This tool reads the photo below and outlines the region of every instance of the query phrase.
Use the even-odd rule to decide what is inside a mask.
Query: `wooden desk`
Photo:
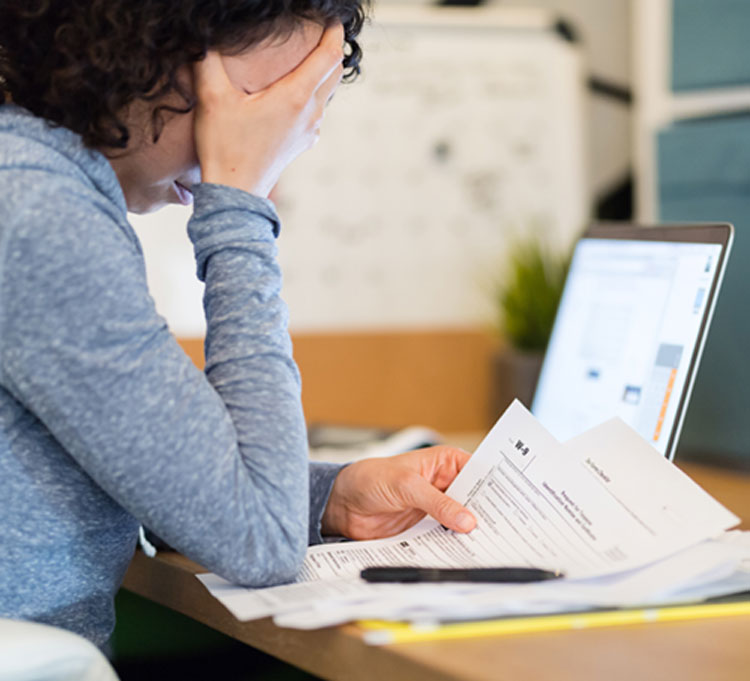
[[[541,633],[373,647],[365,645],[355,624],[309,632],[278,628],[269,619],[240,623],[210,596],[194,576],[202,568],[180,555],[164,553],[151,560],[138,552],[126,576],[124,586],[131,591],[187,615],[241,641],[324,678],[339,681],[459,681],[540,681],[548,678],[557,681],[584,681],[598,679],[633,681],[656,679],[746,681],[750,676],[750,615],[721,619],[635,625],[590,630]],[[742,518],[750,519],[750,476],[692,464],[683,466],[690,476]],[[750,530],[750,523],[744,521],[741,528]]]

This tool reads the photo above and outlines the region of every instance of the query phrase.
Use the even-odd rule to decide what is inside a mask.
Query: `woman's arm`
[[[156,311],[147,288],[143,260],[133,232],[102,194],[77,181],[30,169],[16,176],[18,195],[25,194],[25,202],[3,226],[0,256],[0,365],[3,386],[45,425],[53,439],[117,502],[174,547],[230,580],[248,584],[267,584],[293,578],[308,540],[308,477],[307,448],[297,369],[291,357],[274,242],[276,218],[269,203],[235,189],[205,185],[196,188],[196,205],[190,231],[206,283],[208,345],[206,374],[199,371],[187,358]],[[81,513],[96,513],[81,499]],[[23,191],[23,187],[43,187],[38,192]]]

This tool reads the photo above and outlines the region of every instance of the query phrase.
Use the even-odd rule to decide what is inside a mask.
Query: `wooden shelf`
[[[489,405],[492,393],[492,357],[500,342],[488,332],[479,329],[399,332],[361,332],[302,334],[293,335],[294,354],[302,375],[304,408],[307,421],[357,425],[371,425],[397,428],[413,424],[425,425],[440,431],[460,431],[485,430],[494,422]],[[181,346],[199,367],[203,366],[202,339],[180,339]]]

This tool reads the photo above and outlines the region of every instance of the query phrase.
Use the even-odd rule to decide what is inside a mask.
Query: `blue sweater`
[[[78,136],[63,128],[53,128],[18,107],[0,105],[0,520],[0,616],[36,620],[73,630],[100,644],[107,640],[114,623],[113,600],[136,545],[139,524],[145,525],[178,550],[231,581],[249,585],[269,585],[293,578],[309,541],[319,539],[320,519],[338,468],[327,464],[309,466],[298,372],[292,357],[276,257],[277,216],[270,202],[232,188],[207,184],[195,186],[195,207],[187,229],[195,250],[198,276],[205,282],[206,368],[201,373],[181,350],[149,295],[140,243],[127,220],[125,199],[112,168],[102,154],[85,149]]]

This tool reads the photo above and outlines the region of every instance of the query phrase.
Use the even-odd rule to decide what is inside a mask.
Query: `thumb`
[[[476,525],[476,520],[472,513],[459,503],[436,488],[429,482],[420,476],[415,476],[410,486],[411,500],[414,507],[424,511],[447,528],[464,533],[473,530]]]

